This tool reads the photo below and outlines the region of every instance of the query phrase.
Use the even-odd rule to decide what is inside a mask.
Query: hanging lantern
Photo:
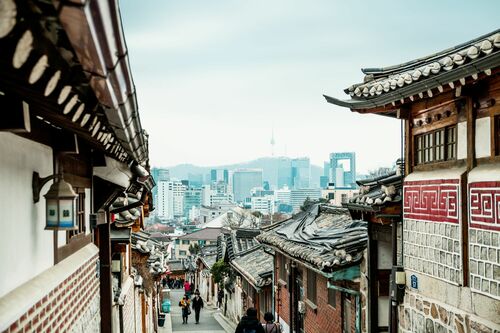
[[[52,184],[48,192],[44,196],[46,200],[46,230],[71,230],[78,229],[75,222],[76,202],[77,195],[70,184],[64,181],[61,175],[61,178]]]

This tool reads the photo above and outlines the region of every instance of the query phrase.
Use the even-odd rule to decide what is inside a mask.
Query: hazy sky
[[[347,98],[342,89],[363,80],[360,68],[392,65],[430,54],[466,41],[499,28],[500,1],[378,1],[290,0],[164,1],[120,0],[121,12],[134,80],[137,90],[142,125],[150,135],[150,158],[152,166],[169,166],[182,163],[216,165],[240,162],[271,155],[271,133],[274,126],[275,142],[275,155],[309,156],[313,164],[322,165],[331,152],[356,151],[358,172],[392,164],[400,154],[400,121],[391,118],[353,113],[347,109],[328,104],[321,94]]]

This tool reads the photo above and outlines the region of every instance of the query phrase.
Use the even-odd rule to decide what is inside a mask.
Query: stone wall
[[[461,283],[462,279],[461,271],[462,269],[460,232],[459,225],[450,223],[440,222],[416,221],[415,220],[405,219],[403,223],[404,227],[403,237],[404,241],[403,249],[404,257],[404,264],[406,268],[441,279],[457,284]]]
[[[399,332],[406,333],[414,332],[431,333],[449,333],[453,332],[464,333],[500,333],[500,326],[490,322],[485,321],[473,315],[432,299],[424,297],[411,291],[407,291],[403,305],[399,307]]]

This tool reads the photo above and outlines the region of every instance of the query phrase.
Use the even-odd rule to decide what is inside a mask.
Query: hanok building
[[[282,325],[285,333],[298,332],[361,332],[364,299],[360,289],[360,267],[363,263],[367,240],[366,222],[352,220],[347,209],[325,205],[314,204],[306,211],[300,213],[289,219],[264,228],[263,233],[256,238],[259,242],[275,251],[274,259],[275,307],[274,313]]]
[[[89,1],[74,3],[65,2],[0,0],[0,104],[3,110],[0,128],[0,181],[3,218],[2,233],[7,236],[2,240],[0,256],[0,331],[96,331],[109,332],[118,330],[111,317],[114,304],[112,292],[112,254],[114,243],[128,242],[128,236],[114,234],[112,225],[124,222],[125,229],[148,213],[148,194],[153,184],[148,175],[148,138],[141,126],[135,92],[125,44],[118,4],[114,2]],[[140,198],[133,205],[123,201],[121,207],[111,207],[118,197],[139,194]]]
[[[406,272],[406,295],[399,309],[399,329],[403,332],[414,332],[419,330],[464,332],[466,328],[476,332],[489,332],[500,329],[499,303],[500,297],[500,115],[500,31],[498,30],[473,40],[426,57],[389,67],[364,69],[364,83],[355,84],[345,90],[351,99],[343,100],[325,96],[328,102],[362,113],[378,114],[400,119],[404,126],[404,142],[405,178],[403,186],[403,265]]]
[[[401,242],[401,214],[402,192],[402,178],[401,169],[378,177],[360,180],[356,182],[359,187],[360,193],[343,204],[344,207],[348,208],[352,218],[367,221],[368,225],[368,245],[366,265],[362,266],[361,291],[367,301],[365,310],[366,314],[365,319],[362,323],[362,332],[389,332],[391,319],[397,320],[397,314],[396,303],[391,302],[390,291],[390,277],[393,266],[401,265],[402,260],[401,253],[402,249]]]
[[[211,270],[217,259],[217,245],[211,245],[202,247],[200,252],[198,255],[196,260],[197,266],[196,285],[200,292],[201,297],[209,303],[216,303],[216,299],[217,287],[211,274]]]
[[[262,246],[256,241],[255,237],[260,234],[260,230],[256,229],[235,229],[223,237],[225,241],[217,243],[220,248],[217,259],[226,261],[231,268],[231,273],[229,278],[225,282],[225,290],[223,304],[224,314],[235,322],[239,321],[249,307],[253,307],[257,309],[259,319],[263,318],[264,313],[272,310],[272,279],[273,263],[272,256],[263,250]]]

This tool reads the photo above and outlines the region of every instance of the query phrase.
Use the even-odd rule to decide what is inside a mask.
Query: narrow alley
[[[227,324],[221,318],[220,311],[214,305],[205,303],[205,307],[201,310],[200,319],[200,324],[195,324],[194,311],[192,313],[189,317],[187,325],[182,323],[181,309],[177,304],[184,294],[184,291],[180,289],[175,289],[171,291],[172,310],[171,308],[171,319],[172,331],[167,325],[159,331],[164,333],[171,332],[188,332],[211,333],[219,333],[234,332],[234,328]]]

